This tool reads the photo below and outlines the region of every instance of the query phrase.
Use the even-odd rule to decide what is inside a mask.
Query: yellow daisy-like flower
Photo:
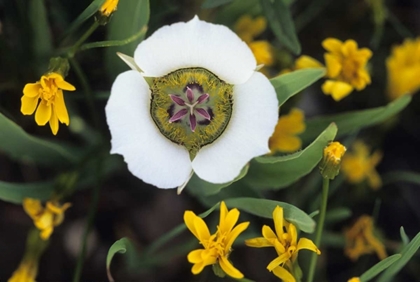
[[[361,182],[367,179],[368,183],[371,188],[376,190],[380,188],[382,184],[381,178],[375,168],[382,159],[382,154],[380,151],[376,151],[372,154],[370,154],[369,149],[364,143],[360,141],[356,141],[352,147],[352,152],[347,153],[342,160],[341,169],[350,183],[356,184]]]
[[[323,154],[323,158],[320,165],[320,169],[321,173],[324,178],[333,179],[338,175],[340,169],[342,157],[343,157],[347,149],[339,142],[330,142],[328,146],[324,148]]]
[[[274,64],[274,59],[273,48],[271,44],[267,41],[263,40],[257,40],[259,41],[254,41],[249,43],[248,45],[253,53],[256,59],[258,65],[262,64],[266,66],[270,66]]]
[[[46,204],[45,209],[39,200],[28,198],[23,199],[23,207],[26,213],[31,217],[34,222],[35,226],[41,231],[40,236],[43,240],[47,240],[51,235],[55,227],[61,224],[64,219],[64,213],[71,205],[70,203],[66,203],[61,206],[57,202],[53,201],[48,201]]]
[[[273,134],[269,140],[269,146],[272,153],[277,151],[284,152],[293,152],[301,148],[301,139],[295,135],[297,135],[305,131],[306,126],[304,122],[304,114],[301,110],[294,108],[286,115],[280,117],[276,126]]]
[[[359,91],[365,88],[371,81],[369,73],[366,69],[366,65],[373,53],[367,48],[358,49],[357,43],[353,40],[347,40],[343,42],[337,39],[331,38],[327,38],[322,43],[323,47],[329,52],[324,55],[326,64],[328,81],[327,79],[322,86],[323,92],[327,95],[331,95],[335,101],[339,101],[351,93],[355,89]]]
[[[30,260],[26,259],[28,260],[23,260],[18,267],[13,273],[12,275],[13,276],[8,279],[8,282],[35,282],[35,277],[37,276],[38,268],[38,261],[36,260]]]
[[[388,75],[388,87],[387,91],[390,99],[393,100],[405,94],[413,94],[420,89],[420,80],[419,76],[420,70],[420,37],[415,39],[406,39],[402,45],[395,46],[392,50],[391,55],[387,58],[386,63]]]
[[[374,235],[374,231],[373,220],[371,216],[363,215],[358,219],[350,229],[345,230],[346,244],[345,253],[351,260],[355,261],[361,256],[365,254],[369,254],[376,253],[379,259],[382,260],[386,258],[387,254],[384,246],[378,238]]]
[[[241,17],[240,17],[235,24],[234,29],[236,33],[241,39],[247,43],[248,43],[252,42],[254,38],[261,34],[266,28],[267,26],[267,22],[265,18],[261,16],[254,19],[252,19],[249,15],[245,15]]]
[[[278,206],[273,210],[273,217],[275,232],[268,226],[264,225],[262,229],[262,237],[255,238],[244,241],[247,246],[259,248],[266,247],[274,247],[277,253],[278,257],[271,261],[267,267],[268,270],[284,281],[296,281],[292,274],[294,265],[300,250],[305,249],[312,251],[319,255],[322,254],[312,241],[306,238],[301,238],[297,241],[297,231],[295,226],[284,219],[282,207]]]
[[[35,120],[38,125],[44,126],[48,121],[53,134],[56,135],[58,131],[59,127],[58,121],[67,125],[69,125],[70,122],[63,95],[63,90],[74,91],[75,87],[64,80],[63,76],[54,72],[42,76],[39,82],[26,84],[23,90],[23,95],[21,99],[21,112],[25,115],[32,115],[36,109]]]
[[[101,6],[100,11],[104,16],[108,17],[114,12],[117,10],[117,7],[119,0],[106,0],[104,4]]]
[[[229,211],[223,201],[220,203],[220,220],[216,232],[212,236],[204,220],[197,216],[191,211],[185,211],[184,216],[184,221],[187,227],[199,241],[203,248],[191,251],[187,257],[189,262],[193,264],[192,271],[193,274],[198,274],[208,265],[218,264],[225,273],[234,278],[238,279],[243,278],[243,274],[231,264],[228,258],[232,250],[231,248],[233,243],[236,239],[248,226],[250,222],[244,222],[234,227],[238,220],[240,213],[236,208]]]

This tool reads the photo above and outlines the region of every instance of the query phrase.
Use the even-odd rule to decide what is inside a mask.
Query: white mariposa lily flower
[[[172,188],[182,186],[187,183],[193,172],[206,181],[213,183],[226,183],[237,177],[241,170],[252,158],[269,152],[268,141],[274,130],[278,117],[278,103],[274,88],[266,77],[257,71],[256,61],[251,51],[239,37],[225,26],[208,23],[195,17],[188,22],[181,22],[160,28],[137,47],[133,58],[124,55],[120,56],[133,70],[127,71],[119,75],[113,84],[110,97],[105,110],[112,138],[111,143],[111,153],[122,154],[130,172],[145,182],[161,188]]]

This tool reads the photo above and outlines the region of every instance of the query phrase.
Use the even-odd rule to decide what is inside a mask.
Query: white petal
[[[234,86],[233,107],[232,117],[225,131],[213,144],[205,146],[199,151],[192,164],[194,172],[201,178],[209,182],[216,183],[225,183],[231,181],[238,176],[241,170],[246,163],[255,157],[269,152],[268,141],[274,131],[278,118],[278,103],[275,91],[273,87],[267,78],[259,72],[255,72],[245,84]]]
[[[252,52],[246,44],[233,32],[225,26],[208,23],[200,20],[196,17],[186,23],[182,22],[160,28],[147,39],[140,43],[135,52],[134,57],[137,64],[144,72],[144,76],[160,77],[181,68],[192,67],[202,67],[212,72],[222,79],[231,84],[240,84],[245,82],[249,79],[256,67],[256,62]]]
[[[154,123],[150,115],[150,91],[148,86],[141,74],[135,71],[128,71],[119,75],[116,79],[111,90],[111,95],[105,108],[106,112],[107,120],[112,137],[111,142],[112,147],[111,152],[121,154],[128,165],[130,172],[147,183],[152,184],[160,188],[174,188],[183,184],[189,177],[191,170],[191,164],[188,151],[183,147],[171,142],[162,135]]]

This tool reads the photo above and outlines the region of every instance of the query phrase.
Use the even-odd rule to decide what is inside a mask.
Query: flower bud
[[[319,167],[321,175],[325,178],[330,179],[334,179],[338,174],[340,169],[341,161],[343,156],[346,151],[346,147],[339,142],[330,142],[328,146],[324,148],[323,158]]]

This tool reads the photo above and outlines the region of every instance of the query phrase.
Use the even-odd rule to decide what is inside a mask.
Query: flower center
[[[202,147],[215,141],[224,131],[231,117],[233,103],[232,98],[233,86],[221,80],[211,72],[201,68],[187,68],[177,70],[163,77],[153,79],[150,86],[151,92],[151,116],[162,134],[171,141],[186,147],[192,158],[196,155],[197,151]]]

